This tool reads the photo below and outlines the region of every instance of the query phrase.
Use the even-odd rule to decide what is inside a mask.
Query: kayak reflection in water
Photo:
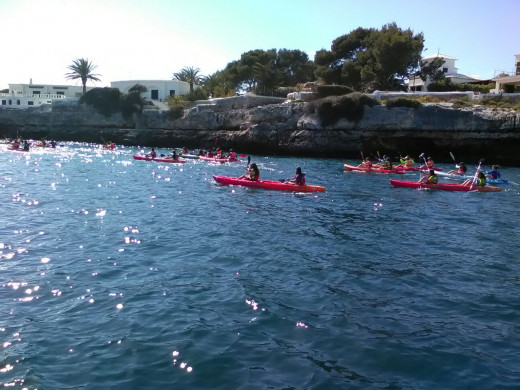
[[[257,163],[253,163],[248,167],[250,168],[246,168],[246,173],[243,175],[238,178],[240,179],[247,179],[253,181],[257,181],[259,178],[259,170],[256,164]]]
[[[296,170],[296,172],[294,178],[291,180],[289,180],[290,183],[294,183],[294,184],[302,186],[305,185],[305,173],[303,173],[301,167],[297,167]]]

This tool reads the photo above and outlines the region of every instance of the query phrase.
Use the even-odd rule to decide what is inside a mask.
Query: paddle
[[[454,154],[450,151],[449,153],[453,161],[456,162],[456,160]]]

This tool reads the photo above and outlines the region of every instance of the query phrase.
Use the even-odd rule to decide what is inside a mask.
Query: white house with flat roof
[[[81,97],[83,90],[82,86],[61,85],[49,84],[34,84],[31,79],[30,84],[9,84],[9,89],[8,93],[0,93],[0,108],[27,108],[33,106],[40,106],[44,104],[52,104],[53,99],[77,98]],[[94,87],[87,87],[87,91],[93,88]]]
[[[111,82],[111,88],[118,88],[123,93],[128,93],[131,88],[137,84],[141,85],[147,88],[147,92],[141,94],[142,97],[149,100],[163,102],[171,96],[180,96],[187,95],[190,91],[190,86],[188,82],[186,82],[175,80],[128,80],[124,81],[115,81]],[[194,86],[194,88],[199,88],[199,86]]]
[[[441,54],[436,55],[423,58],[423,61],[430,62],[439,57],[445,61],[443,65],[439,68],[444,74],[445,78],[450,79],[452,83],[456,84],[459,83],[463,83],[479,81],[480,80],[460,73],[459,74],[458,69],[455,65],[457,60],[456,58]],[[418,91],[425,92],[429,90],[427,88],[431,81],[428,77],[426,81],[423,81],[419,76],[415,76],[410,78],[408,86],[408,91],[413,92]]]

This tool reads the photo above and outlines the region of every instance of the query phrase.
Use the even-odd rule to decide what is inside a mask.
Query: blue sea
[[[183,165],[132,160],[132,154],[145,152],[138,148],[119,147],[116,151],[102,151],[97,144],[66,143],[53,150],[43,149],[28,153],[7,151],[3,144],[0,153],[0,387],[19,389],[518,389],[520,385],[520,186],[512,183],[499,193],[468,193],[392,188],[387,179],[404,176],[343,172],[345,160],[251,156],[260,168],[261,178],[277,180],[292,177],[297,166],[302,166],[308,184],[325,185],[326,193],[305,194],[216,185],[211,174],[240,176],[247,163],[216,164],[192,160]],[[520,168],[504,167],[502,177],[520,184]],[[403,178],[417,181],[417,172]],[[445,171],[454,166],[441,164]]]

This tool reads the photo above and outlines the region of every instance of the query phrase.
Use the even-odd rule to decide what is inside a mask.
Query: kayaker
[[[420,179],[420,182],[430,184],[437,184],[438,182],[438,177],[434,169],[431,169],[430,168],[428,177],[426,177],[426,176]]]
[[[177,160],[178,158],[177,152],[175,148],[174,150],[173,148],[171,157],[173,160]]]
[[[252,163],[249,167],[245,174],[239,177],[239,179],[247,179],[253,181],[257,181],[259,178],[259,170],[256,164],[257,163]]]
[[[229,158],[231,159],[235,159],[237,158],[236,153],[232,150],[234,149],[230,149],[229,154]]]
[[[467,168],[464,162],[460,162],[460,163],[456,165],[457,171],[453,170],[448,171],[449,174],[454,174],[465,175],[467,170]]]
[[[486,172],[487,176],[490,178],[495,180],[501,178],[501,175],[499,171],[499,165],[493,165],[492,168],[492,170]]]
[[[288,182],[293,183],[301,186],[305,185],[305,173],[303,173],[301,167],[298,167],[297,166],[295,175],[293,179]]]
[[[472,181],[474,185],[483,187],[484,186],[486,185],[486,176],[483,171],[480,171],[479,169],[476,179],[468,179],[463,182],[463,185],[467,185],[465,186],[471,185]]]
[[[414,161],[409,155],[405,156],[404,159],[402,158],[400,158],[400,161],[401,165],[407,168],[412,168],[415,162]]]
[[[361,166],[368,168],[372,168],[372,164],[373,165],[370,159],[370,158],[367,157],[361,164]]]
[[[29,151],[30,147],[28,142],[26,141],[28,140],[24,140],[23,145],[23,150],[25,151]]]
[[[384,157],[383,155],[383,168],[388,170],[392,170],[393,169],[393,165],[391,159],[385,155]]]
[[[186,155],[189,154],[189,150],[185,147],[183,147],[182,150],[182,154]]]
[[[427,168],[429,169],[433,169],[434,167],[434,162],[432,158],[430,157],[428,157],[427,162]]]
[[[147,156],[152,158],[156,158],[157,156],[157,154],[154,147],[153,146],[151,151]]]

